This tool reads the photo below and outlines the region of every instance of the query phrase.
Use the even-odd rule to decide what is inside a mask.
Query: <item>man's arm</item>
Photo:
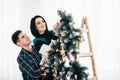
[[[41,72],[40,67],[36,68],[35,64],[31,63],[26,60],[24,60],[26,59],[21,57],[17,59],[19,65],[22,70],[26,72],[26,73],[32,77],[37,78],[41,76]]]

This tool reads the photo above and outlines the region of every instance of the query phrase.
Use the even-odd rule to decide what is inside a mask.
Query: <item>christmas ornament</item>
[[[63,46],[61,50],[59,50],[60,54],[62,57],[62,59],[65,55],[66,50],[63,49]]]

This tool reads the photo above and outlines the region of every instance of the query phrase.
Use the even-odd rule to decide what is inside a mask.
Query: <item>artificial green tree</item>
[[[60,17],[60,23],[58,27],[57,25],[58,35],[58,39],[56,41],[52,42],[51,47],[51,48],[48,52],[48,53],[47,67],[46,72],[52,75],[50,76],[53,76],[53,80],[87,80],[88,75],[89,74],[84,71],[88,68],[87,67],[81,66],[78,60],[77,61],[77,56],[80,52],[79,53],[79,48],[77,47],[79,40],[80,37],[81,39],[80,29],[78,29],[74,28],[74,24],[72,16],[64,11],[58,10],[58,14]]]

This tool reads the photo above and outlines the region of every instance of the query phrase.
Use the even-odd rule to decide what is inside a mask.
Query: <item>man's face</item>
[[[30,45],[31,41],[30,39],[25,33],[21,32],[18,36],[18,38],[17,45],[21,46],[21,47]]]

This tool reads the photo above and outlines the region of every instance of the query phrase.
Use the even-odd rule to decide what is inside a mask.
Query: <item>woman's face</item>
[[[40,18],[36,18],[35,22],[36,28],[40,34],[44,34],[44,33],[46,29],[46,23],[45,22],[42,18],[38,17]]]

